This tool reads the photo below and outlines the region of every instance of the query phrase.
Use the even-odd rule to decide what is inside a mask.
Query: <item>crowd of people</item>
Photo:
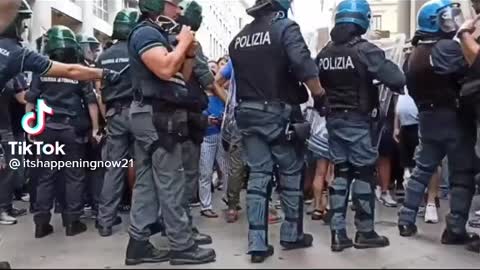
[[[13,200],[28,201],[35,225],[34,236],[41,239],[53,233],[51,210],[61,215],[66,236],[75,236],[88,230],[84,219],[94,219],[100,237],[109,237],[123,221],[118,212],[130,212],[129,235],[125,263],[131,265],[169,261],[173,265],[209,263],[216,259],[215,249],[199,247],[213,243],[212,237],[199,231],[192,217],[191,208],[200,207],[201,218],[224,218],[227,223],[237,223],[244,207],[248,222],[249,253],[253,263],[261,263],[274,252],[268,241],[268,225],[281,222],[280,243],[286,250],[312,246],[313,236],[303,231],[304,211],[314,220],[329,224],[332,235],[331,251],[340,252],[347,248],[381,248],[391,244],[388,238],[375,233],[375,200],[387,207],[399,207],[399,235],[406,237],[417,234],[416,217],[422,215],[426,223],[439,223],[438,209],[442,201],[450,206],[442,239],[443,244],[467,245],[467,249],[479,253],[480,236],[466,231],[471,202],[479,184],[474,181],[478,166],[474,150],[479,116],[476,101],[479,46],[474,39],[475,19],[462,24],[460,4],[450,0],[430,0],[419,10],[417,30],[401,64],[387,59],[383,50],[362,38],[370,24],[371,11],[367,0],[343,0],[338,5],[330,41],[313,60],[297,24],[287,17],[291,0],[259,0],[246,12],[255,19],[235,36],[229,48],[229,55],[210,61],[193,35],[202,24],[202,7],[194,0],[139,0],[139,9],[123,9],[115,17],[112,41],[103,46],[95,37],[76,34],[66,26],[53,26],[37,43],[37,53],[20,46],[25,19],[33,15],[28,3],[23,0],[12,23],[0,35],[0,98],[0,132],[3,151],[0,160],[0,225],[16,225],[18,216],[26,215],[28,210],[13,207]],[[90,168],[68,166],[60,168],[32,167],[8,168],[12,159],[48,162],[84,160],[97,161],[128,161],[125,166]],[[23,154],[13,151],[12,140],[30,145],[39,142],[64,145],[65,155]],[[45,126],[37,132],[25,132],[22,116],[36,111],[40,123],[45,112]],[[356,236],[353,241],[348,237],[345,217],[349,200],[355,213]],[[148,239],[157,232],[169,238],[170,251],[158,250]],[[214,192],[221,192],[221,200],[227,209],[224,216],[218,215],[223,206],[214,204]],[[387,104],[378,104],[381,87],[392,94]],[[480,208],[468,223],[472,227],[480,227]],[[385,115],[372,114],[380,106],[386,106]],[[480,1],[472,0],[474,9],[480,13]],[[247,189],[245,202],[241,201],[241,189]],[[30,84],[24,71],[33,71]],[[382,122],[381,128],[372,129],[373,124]],[[54,110],[47,112],[42,102]]]

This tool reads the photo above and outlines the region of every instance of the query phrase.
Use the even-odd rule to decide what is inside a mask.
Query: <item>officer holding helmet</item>
[[[334,178],[329,191],[330,207],[333,214],[330,225],[332,234],[331,245],[331,251],[338,252],[353,246],[359,249],[384,247],[389,245],[389,240],[384,236],[378,235],[374,229],[374,219],[375,197],[373,191],[375,180],[375,165],[378,153],[374,146],[370,129],[372,122],[372,117],[379,100],[377,87],[372,83],[375,78],[395,92],[402,93],[405,82],[405,78],[399,67],[385,57],[385,52],[373,44],[360,37],[369,29],[371,13],[370,6],[366,0],[343,0],[337,5],[335,13],[335,26],[330,33],[332,41],[319,53],[316,59],[320,71],[319,76],[322,84],[325,88],[328,101],[327,127],[329,136],[329,149],[331,158],[335,165]],[[349,191],[353,178],[352,199],[355,209],[355,225],[357,230],[354,243],[347,235],[345,221]]]
[[[131,104],[133,96],[131,77],[131,71],[129,65],[128,42],[128,36],[137,23],[141,13],[135,9],[125,9],[118,12],[114,21],[112,39],[116,42],[101,54],[97,62],[98,66],[114,70],[121,73],[121,80],[117,85],[105,87],[101,93],[102,107],[106,105],[102,110],[107,121],[106,156],[106,160],[113,161],[119,161],[126,160],[130,155],[133,144],[132,140],[133,136],[129,121],[129,108]],[[127,175],[126,169],[122,167],[108,167],[105,174],[103,186],[99,200],[99,206],[97,220],[99,234],[104,237],[112,235],[112,227],[121,221],[117,215],[117,210],[120,204],[125,188],[125,179]]]
[[[32,15],[32,11],[27,1],[23,0],[14,21],[0,35],[0,89],[3,89],[6,83],[20,73],[27,71],[31,71],[38,74],[54,77],[62,77],[77,80],[98,80],[102,79],[109,83],[117,82],[118,76],[115,72],[107,70],[88,68],[78,64],[65,64],[50,60],[46,57],[22,47],[21,43],[22,39],[21,36],[26,27],[25,20],[30,19]]]
[[[127,249],[126,264],[130,265],[148,262],[159,262],[170,260],[171,265],[208,263],[216,259],[214,249],[201,249],[194,241],[192,229],[184,204],[184,194],[187,183],[184,173],[183,143],[189,139],[188,108],[193,105],[188,98],[189,92],[185,82],[191,73],[196,51],[193,35],[188,27],[184,26],[178,31],[179,26],[175,21],[180,15],[181,11],[178,0],[139,0],[141,15],[139,24],[132,30],[128,42],[134,97],[130,110],[131,125],[135,138],[136,181],[133,192],[129,243]],[[160,206],[165,226],[165,231],[170,244],[170,252],[166,253],[157,249],[148,241],[151,234],[150,226],[158,220]],[[168,38],[171,34],[176,34],[177,43],[174,49]]]
[[[64,145],[64,155],[46,155],[40,156],[41,161],[50,163],[59,159],[72,162],[81,160],[84,154],[84,146],[88,137],[87,133],[91,126],[98,129],[98,109],[92,83],[88,82],[81,82],[64,78],[54,78],[47,75],[34,75],[31,88],[24,97],[28,103],[26,107],[27,113],[32,110],[38,99],[43,99],[47,105],[53,109],[54,114],[46,117],[46,128],[43,133],[39,134],[35,139],[51,144],[58,142]],[[72,236],[86,231],[86,225],[79,221],[83,206],[83,200],[82,196],[85,182],[85,169],[78,166],[61,168],[62,177],[58,177],[58,170],[49,168],[40,168],[36,194],[35,206],[36,212],[34,216],[35,226],[35,238],[41,238],[53,233],[53,227],[49,224],[51,219],[51,210],[55,196],[55,181],[65,181],[63,185],[65,189],[65,204],[62,216],[67,236]],[[44,51],[51,60],[68,63],[80,63],[81,57],[73,31],[64,26],[55,26],[47,31]],[[64,194],[56,194],[57,198]],[[85,116],[90,114],[90,119]]]
[[[450,213],[446,216],[446,227],[441,238],[441,243],[459,245],[466,244],[479,239],[478,234],[466,232],[466,224],[474,191],[474,130],[461,102],[459,92],[468,67],[462,54],[460,44],[453,39],[463,20],[463,16],[459,3],[449,0],[431,0],[424,4],[419,11],[418,18],[418,27],[412,42],[414,48],[409,58],[406,71],[408,89],[419,110],[419,122],[420,142],[415,159],[417,164],[407,185],[405,201],[403,206],[400,210],[398,223],[400,235],[406,237],[414,235],[417,231],[415,224],[418,208],[423,199],[424,193],[432,175],[443,159],[447,154],[448,158],[451,183]]]
[[[300,105],[308,100],[308,91],[301,83],[306,84],[317,100],[324,94],[318,78],[318,71],[302,36],[298,24],[286,17],[291,6],[291,0],[258,0],[246,12],[255,19],[235,36],[228,49],[236,75],[235,82],[237,86],[236,100],[240,103],[236,109],[236,119],[245,147],[250,172],[247,195],[247,212],[249,224],[248,249],[252,262],[260,263],[273,254],[273,247],[268,242],[268,201],[270,197],[274,164],[279,165],[282,207],[285,213],[285,219],[280,230],[280,244],[287,249],[305,248],[312,246],[313,236],[303,232],[303,182],[302,178],[303,160],[303,146],[308,135],[304,131],[309,129],[301,114]],[[268,63],[270,68],[266,69],[258,63]]]

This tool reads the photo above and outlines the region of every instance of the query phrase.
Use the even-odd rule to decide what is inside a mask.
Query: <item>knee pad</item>
[[[355,166],[352,166],[353,176],[354,180],[361,181],[369,183],[373,185],[375,181],[375,166],[363,166],[359,167]]]
[[[352,178],[352,173],[351,166],[348,162],[344,162],[344,163],[335,164],[334,171],[334,176],[335,178],[340,177],[349,180]]]

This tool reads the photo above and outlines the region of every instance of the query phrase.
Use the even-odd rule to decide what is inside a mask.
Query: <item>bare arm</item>
[[[98,131],[99,128],[98,115],[99,112],[98,107],[96,103],[90,103],[92,104],[88,104],[88,107],[90,119],[92,124],[92,128],[94,131]]]
[[[166,48],[162,47],[155,47],[150,49],[142,54],[141,58],[145,65],[158,77],[162,79],[167,80],[171,79],[177,72],[179,72],[186,58],[186,53],[188,49],[189,44],[183,42],[179,42],[179,43],[173,52],[168,52]]]
[[[50,69],[46,74],[47,76],[68,78],[73,80],[84,81],[101,80],[103,76],[103,70],[101,69],[85,67],[85,66],[77,64],[66,64],[58,62],[53,61]]]
[[[106,108],[106,107],[104,103],[103,104],[102,96],[97,94],[97,99],[98,107],[101,115],[105,120]],[[100,81],[96,81],[98,82],[95,82],[95,89],[101,90],[102,84]]]
[[[182,73],[184,77],[185,81],[187,81],[191,78],[194,64],[195,63],[194,58],[192,59],[186,59],[182,67]]]
[[[470,66],[474,63],[477,57],[480,50],[480,46],[476,41],[472,34],[471,34],[467,32],[463,32],[460,36],[461,45],[464,56],[466,60]]]
[[[22,91],[22,92],[17,93],[15,96],[16,99],[19,103],[24,105],[27,104],[27,103],[25,99],[25,95],[26,91]]]
[[[394,136],[393,134],[394,139],[398,144],[400,139],[399,137],[400,133],[400,128],[401,128],[399,119],[398,114],[398,112],[395,112],[394,123]]]
[[[317,76],[317,78],[310,79],[307,81],[305,83],[310,90],[313,96],[321,97],[322,96],[326,93],[325,92],[321,85],[320,81]]]

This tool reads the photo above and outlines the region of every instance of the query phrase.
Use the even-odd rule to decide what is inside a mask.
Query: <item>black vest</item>
[[[331,42],[320,52],[316,59],[319,67],[319,75],[322,85],[326,90],[329,105],[332,110],[358,110],[364,113],[370,112],[378,103],[378,93],[372,83],[373,78],[368,73],[368,67],[359,59],[359,44],[367,41],[359,38],[355,38],[351,41],[343,44],[335,44]]]
[[[114,86],[109,86],[102,90],[102,101],[105,103],[109,103],[119,99],[124,99],[131,98],[133,93],[132,91],[131,72],[129,68],[125,69],[129,63],[129,58],[128,51],[127,42],[123,41],[120,41],[113,45],[101,54],[97,62],[100,68],[105,68],[119,72],[123,71],[120,82]]]
[[[55,116],[67,116],[73,118],[80,117],[84,117],[88,111],[87,106],[84,101],[83,90],[86,84],[91,82],[81,82],[65,78],[57,78],[43,76],[39,78],[39,83],[37,86],[41,93],[38,98],[43,98],[46,104],[53,109]]]
[[[129,38],[130,69],[132,74],[132,81],[133,89],[141,91],[143,98],[148,99],[159,99],[171,104],[188,107],[190,104],[187,102],[188,92],[183,76],[180,72],[176,74],[168,81],[159,78],[151,71],[148,68],[142,61],[140,57],[130,44],[132,35],[140,28],[147,27],[151,27],[159,31],[165,38],[167,44],[163,44],[166,49],[170,52],[174,51],[172,47],[168,42],[168,34],[164,32],[155,24],[149,21],[143,21],[136,26],[132,31]]]
[[[237,89],[237,100],[264,101],[276,101],[296,105],[306,102],[308,99],[308,94],[305,87],[296,79],[289,66],[289,61],[282,42],[285,29],[293,22],[286,18],[282,19],[275,19],[277,14],[273,14],[258,18],[253,22],[245,27],[233,40],[229,46],[229,51],[235,71],[235,77]]]
[[[447,107],[456,108],[457,104],[457,97],[460,86],[453,76],[446,75],[442,75],[435,73],[431,63],[431,53],[435,44],[434,42],[426,44],[418,44],[413,50],[409,58],[406,75],[407,81],[407,86],[409,91],[409,95],[413,98],[419,109],[430,104],[433,104],[438,107]]]

